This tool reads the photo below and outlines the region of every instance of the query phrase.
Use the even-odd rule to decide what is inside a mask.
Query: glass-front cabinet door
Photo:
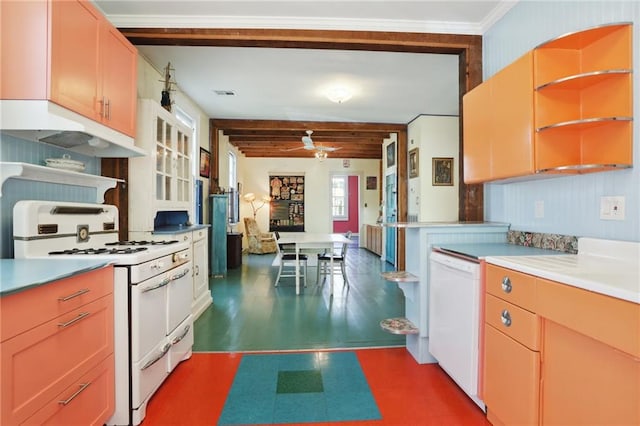
[[[172,199],[173,169],[173,130],[173,126],[161,117],[156,117],[156,174],[155,178],[156,182],[156,200],[165,201],[169,201]]]

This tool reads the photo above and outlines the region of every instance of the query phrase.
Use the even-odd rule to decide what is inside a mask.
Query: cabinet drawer
[[[484,399],[487,406],[487,417],[493,424],[520,425],[537,425],[539,416],[540,362],[540,356],[539,352],[532,351],[489,325],[485,324],[485,354]]]
[[[208,233],[208,230],[206,229],[201,229],[199,230],[193,231],[193,240],[194,242],[199,241],[207,237]]]
[[[489,264],[487,264],[486,277],[486,291],[491,294],[528,310],[535,311],[535,277],[508,269]]]
[[[1,395],[12,395],[2,399],[2,415],[1,424],[15,424],[21,422],[85,374],[98,363],[113,353],[114,338],[113,331],[113,297],[108,295],[30,330],[2,343],[2,351],[0,356],[2,381],[0,385]]]
[[[100,269],[81,274],[0,298],[0,323],[1,336],[0,341],[4,341],[10,338],[80,307],[92,301],[105,296],[113,292],[113,267],[109,266]]]
[[[486,294],[485,321],[496,329],[504,333],[524,345],[533,350],[539,350],[540,340],[540,318],[535,314],[491,295]]]
[[[101,425],[112,416],[115,408],[115,387],[114,359],[112,354],[90,371],[50,401],[34,415],[22,424],[33,425]]]

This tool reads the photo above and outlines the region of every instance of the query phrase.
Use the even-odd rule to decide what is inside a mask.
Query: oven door
[[[136,285],[131,285],[131,338],[132,362],[138,362],[162,341],[166,338],[167,308],[167,289],[171,281],[169,272],[157,276]]]
[[[174,269],[169,272],[170,281],[167,287],[167,322],[166,335],[172,333],[191,313],[191,307],[193,299],[193,279],[192,262],[190,261]]]

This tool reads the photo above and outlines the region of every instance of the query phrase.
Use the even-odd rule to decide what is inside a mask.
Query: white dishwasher
[[[465,259],[433,250],[430,257],[429,320],[429,351],[437,360],[441,367],[481,409],[485,410],[485,403],[478,398],[479,355],[481,284],[480,263],[474,259]]]

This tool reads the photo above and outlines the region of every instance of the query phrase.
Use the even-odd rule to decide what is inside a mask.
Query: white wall
[[[458,117],[432,116],[423,115],[416,118],[408,126],[408,151],[418,147],[418,154],[419,176],[415,178],[409,178],[408,187],[408,217],[424,222],[457,221],[459,200],[458,193],[458,180],[459,136]],[[432,157],[448,157],[453,158],[453,186],[432,186]],[[407,162],[410,156],[407,152]]]
[[[633,155],[634,167],[627,170],[597,173],[507,184],[485,184],[485,220],[512,223],[512,229],[632,241],[640,241],[640,122],[637,111],[634,115],[634,140]],[[537,45],[564,34],[608,23],[633,21],[634,89],[633,95],[636,112],[640,103],[640,1],[520,1],[483,36],[483,62],[485,79],[492,75]],[[626,219],[622,221],[607,221],[599,219],[599,209],[601,196],[626,196]],[[534,215],[536,202],[544,202],[544,218]],[[606,140],[602,147],[606,150]]]
[[[379,172],[380,160],[351,159],[349,167],[343,167],[343,160],[329,158],[323,162],[309,158],[246,158],[241,153],[238,157],[238,178],[243,188],[243,193],[253,192],[259,198],[263,195],[269,194],[269,174],[299,174],[305,176],[305,232],[332,232],[332,223],[330,197],[330,180],[331,174],[345,173],[360,176],[360,217],[361,225],[367,223],[375,223],[378,216],[380,179]],[[268,224],[269,212],[267,205],[257,212],[256,219],[260,227],[264,232],[268,231]],[[366,176],[376,176],[378,181],[378,190],[366,190]],[[245,202],[240,202],[240,218],[252,216],[251,207]],[[221,144],[221,156],[226,155],[227,150],[233,148],[224,140]]]

